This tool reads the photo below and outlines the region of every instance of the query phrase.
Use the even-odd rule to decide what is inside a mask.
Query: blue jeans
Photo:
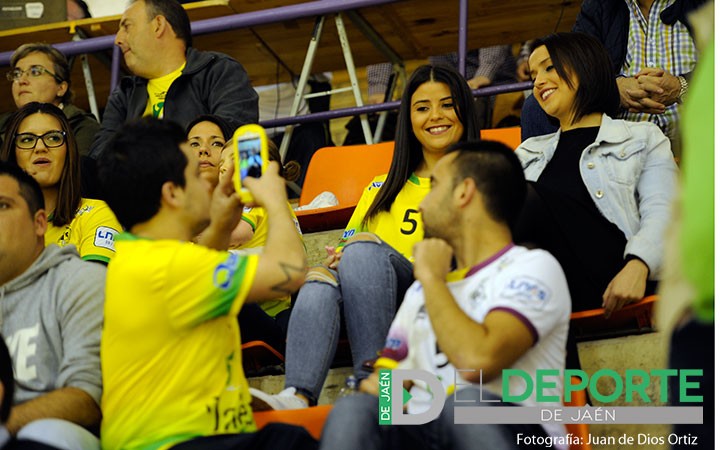
[[[405,292],[413,282],[413,267],[409,260],[384,242],[364,241],[355,241],[346,245],[336,273],[337,283],[326,281],[308,281],[303,285],[294,304],[289,323],[286,351],[286,387],[295,387],[313,403],[317,400],[335,354],[340,333],[340,314],[344,315],[356,377],[365,378],[361,363],[377,356],[377,352],[383,348],[390,325]]]
[[[498,425],[490,424],[468,425],[454,425],[454,395],[448,398],[440,415],[436,420],[422,425],[378,425],[378,397],[367,394],[359,394],[340,399],[335,405],[326,422],[321,439],[320,449],[386,449],[407,448],[433,450],[458,449],[486,449],[497,450],[518,449],[517,438],[518,433],[543,437],[547,435],[540,425]],[[474,386],[457,391],[458,400],[476,400],[471,406],[509,406],[507,404],[479,401],[479,389]],[[483,399],[498,398],[483,390]],[[469,406],[466,401],[460,406]]]

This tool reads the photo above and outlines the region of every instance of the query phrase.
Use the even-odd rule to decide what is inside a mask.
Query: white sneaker
[[[309,407],[308,403],[295,395],[296,391],[295,387],[289,387],[274,395],[269,394],[254,388],[249,389],[252,398],[251,403],[251,407],[253,411],[282,410],[303,409]]]

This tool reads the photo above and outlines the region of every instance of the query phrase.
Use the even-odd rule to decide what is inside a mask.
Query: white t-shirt
[[[543,380],[555,382],[556,389],[543,389],[544,395],[562,397],[562,373],[565,364],[566,344],[571,308],[571,301],[564,273],[555,258],[544,250],[529,250],[523,247],[510,245],[491,258],[469,270],[463,279],[448,282],[448,286],[460,308],[476,322],[482,323],[486,315],[494,309],[512,313],[528,327],[534,338],[534,345],[510,367],[523,370],[531,375],[536,387],[535,371],[539,369],[558,369],[558,377],[543,376]],[[454,387],[456,369],[438,347],[437,342],[425,305],[424,295],[421,284],[416,281],[408,290],[389,331],[383,355],[399,360],[397,369],[422,369],[436,374],[449,393]],[[410,391],[413,397],[408,402],[408,412],[415,413],[427,410],[430,404],[431,395],[422,381],[418,380]],[[502,397],[502,376],[490,381],[483,381],[482,388]],[[517,396],[525,392],[525,382],[518,377],[511,377],[510,393]],[[543,425],[550,436],[565,436],[565,430],[562,424]],[[533,395],[521,404],[534,407],[535,390]],[[543,402],[543,407],[563,406],[559,402],[555,405]]]

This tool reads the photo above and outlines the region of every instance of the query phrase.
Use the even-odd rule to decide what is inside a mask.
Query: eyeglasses
[[[35,78],[39,77],[44,74],[47,74],[51,76],[59,83],[63,82],[62,78],[40,65],[34,65],[25,70],[18,68],[16,68],[6,73],[6,78],[12,82],[17,81],[27,72],[31,77]]]
[[[50,131],[40,136],[30,133],[21,133],[16,135],[14,140],[15,144],[18,149],[29,150],[35,149],[38,140],[41,139],[47,148],[56,148],[62,146],[65,142],[66,133],[63,131]]]

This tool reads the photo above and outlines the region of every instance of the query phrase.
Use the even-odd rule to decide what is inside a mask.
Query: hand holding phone
[[[267,168],[269,158],[267,142],[267,137],[264,128],[255,124],[248,124],[240,127],[236,130],[232,138],[233,142],[234,161],[235,167],[233,178],[235,189],[243,203],[250,203],[254,200],[251,193],[247,189],[243,187],[243,180],[248,177],[259,178]]]

